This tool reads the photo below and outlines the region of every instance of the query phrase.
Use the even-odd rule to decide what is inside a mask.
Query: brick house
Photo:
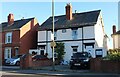
[[[8,17],[8,22],[5,22],[1,23],[0,27],[1,31],[0,29],[0,34],[2,34],[2,39],[0,39],[0,44],[1,42],[2,47],[0,52],[2,52],[2,61],[4,61],[4,60],[12,57],[19,54],[24,54],[28,53],[30,48],[36,48],[37,40],[37,33],[36,29],[37,29],[39,24],[38,23],[36,19],[36,18],[21,19],[19,20],[14,21],[14,16],[13,14],[9,14]]]

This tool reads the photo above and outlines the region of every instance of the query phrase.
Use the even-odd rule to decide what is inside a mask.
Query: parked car
[[[42,60],[48,60],[47,56],[43,55],[34,55],[32,58],[33,61]]]
[[[90,60],[91,56],[90,53],[86,52],[77,52],[76,54],[75,52],[71,58],[70,63],[70,69],[74,69],[75,67],[80,68],[78,67],[83,68],[90,68]]]
[[[15,65],[19,66],[20,64],[20,57],[23,55],[18,55],[11,58],[9,58],[5,61],[5,65]]]

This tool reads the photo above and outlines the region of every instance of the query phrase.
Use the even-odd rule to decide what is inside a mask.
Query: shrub
[[[108,52],[108,57],[107,55],[106,59],[114,61],[120,61],[120,49],[110,49]]]
[[[56,43],[56,46],[55,51],[57,54],[57,58],[60,64],[61,60],[62,61],[65,54],[64,50],[65,46],[64,48],[64,43],[60,42],[62,43]]]

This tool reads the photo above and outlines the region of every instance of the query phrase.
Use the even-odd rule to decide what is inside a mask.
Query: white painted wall
[[[112,35],[113,39],[113,49],[118,48],[120,48],[120,40],[119,42],[120,38],[120,35]]]
[[[103,43],[104,33],[101,21],[101,16],[99,16],[98,19],[97,24],[93,27],[95,27],[95,35],[96,45],[94,46],[98,47],[103,47]],[[99,46],[97,46],[97,45],[98,45]]]
[[[62,28],[61,30],[57,30],[57,40],[73,40],[72,37],[72,30],[70,29],[66,29],[66,33],[62,33]],[[96,38],[95,37],[94,30],[94,26],[89,26],[91,27],[84,27],[83,29],[84,39]],[[46,41],[46,31],[38,31],[38,42],[42,41]],[[82,28],[78,28],[78,39],[82,39]],[[48,32],[48,41],[51,41],[51,33],[53,32],[49,31]]]

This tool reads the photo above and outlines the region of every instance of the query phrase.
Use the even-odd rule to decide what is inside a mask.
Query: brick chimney
[[[70,3],[69,2],[65,8],[66,8],[66,16],[67,20],[71,20],[72,18],[72,7]]]
[[[117,33],[116,32],[116,26],[114,24],[112,30],[113,28],[113,34]]]
[[[14,22],[14,15],[13,14],[9,14],[8,17],[8,25],[12,25]]]

